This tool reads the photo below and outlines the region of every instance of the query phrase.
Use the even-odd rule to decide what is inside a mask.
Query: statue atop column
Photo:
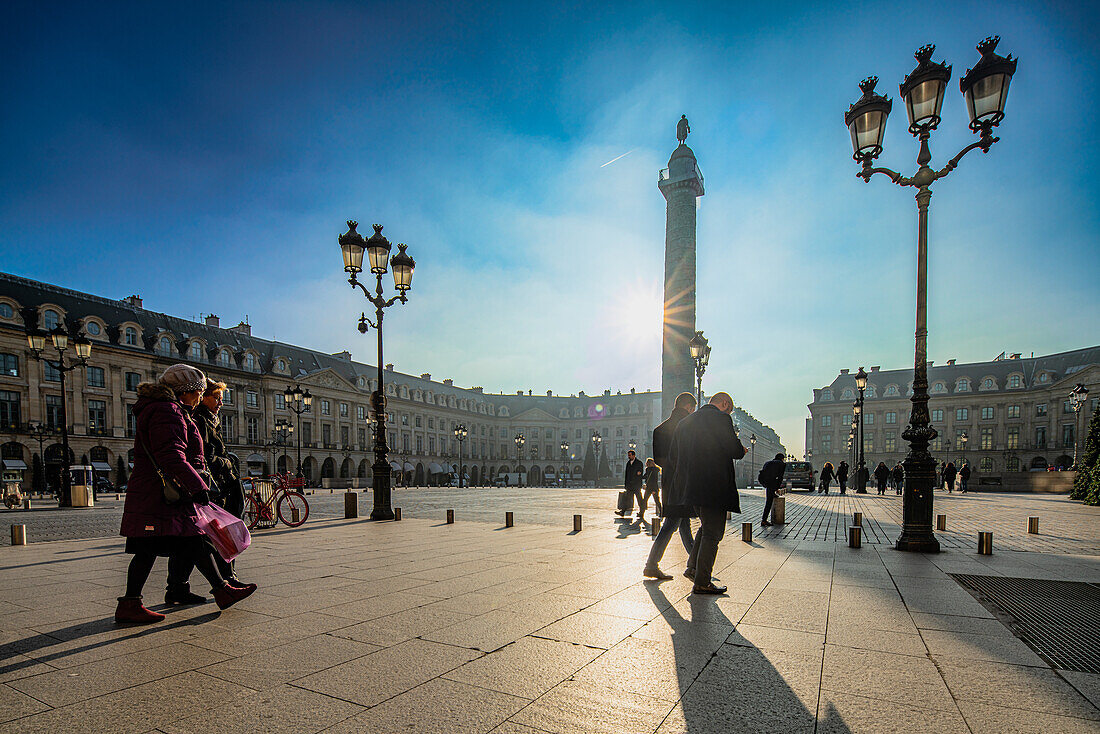
[[[677,122],[677,139],[680,144],[684,144],[687,136],[691,130],[686,115],[682,115],[681,119]]]

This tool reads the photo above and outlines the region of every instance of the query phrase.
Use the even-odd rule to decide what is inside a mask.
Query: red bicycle
[[[275,527],[280,520],[289,527],[297,527],[305,523],[309,514],[309,505],[304,495],[297,490],[304,485],[303,480],[291,478],[289,474],[275,474],[270,481],[254,481],[245,498],[244,520],[249,529]]]

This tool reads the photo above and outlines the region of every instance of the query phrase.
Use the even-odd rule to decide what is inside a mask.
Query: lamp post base
[[[907,537],[904,533],[898,540],[895,545],[896,550],[903,551],[925,553],[936,553],[940,552],[940,543],[930,531],[927,536],[920,534],[911,535]]]
[[[394,520],[395,516],[391,504],[390,465],[383,459],[378,459],[372,467],[374,473],[373,484],[374,505],[370,516],[370,520]]]

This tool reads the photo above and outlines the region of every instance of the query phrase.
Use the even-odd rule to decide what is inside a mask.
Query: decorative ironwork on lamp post
[[[865,390],[867,385],[868,376],[863,367],[860,367],[855,377],[858,394],[855,410],[855,414],[858,419],[858,452],[857,481],[856,493],[866,493],[866,486],[869,475],[866,470],[865,459],[865,440],[863,411],[864,407]]]
[[[561,483],[564,483],[568,465],[568,452],[571,445],[566,441],[562,441],[560,445],[562,460],[562,464]]]
[[[600,447],[602,443],[602,437],[597,431],[593,430],[590,440],[592,445],[595,470],[594,486],[598,486],[600,466],[599,462],[599,458]]]
[[[399,253],[390,257],[391,244],[382,234],[383,225],[373,224],[374,233],[366,240],[356,231],[357,221],[347,220],[348,231],[339,237],[345,272],[349,274],[348,282],[353,288],[358,287],[375,308],[375,317],[373,321],[362,314],[358,324],[359,332],[365,334],[370,326],[376,329],[377,335],[377,385],[372,397],[372,408],[375,415],[375,460],[373,466],[373,483],[374,507],[369,517],[373,520],[392,520],[394,516],[391,504],[391,470],[388,460],[383,364],[383,322],[384,310],[398,302],[407,303],[407,293],[411,287],[416,262],[406,253],[406,244],[398,244]],[[376,279],[374,293],[356,277],[363,269],[363,255],[367,256],[369,269]],[[382,280],[388,269],[392,270],[395,290],[399,293],[390,299],[384,298]]]
[[[272,465],[273,473],[277,473],[277,461],[276,448],[283,448],[285,453],[285,449],[286,443],[290,435],[294,433],[294,426],[286,419],[280,418],[275,421],[272,433],[272,446],[273,461]]]
[[[308,389],[304,390],[298,384],[292,387],[288,385],[283,394],[286,407],[296,414],[298,426],[297,435],[297,451],[296,474],[298,478],[304,478],[301,454],[302,433],[301,428],[302,413],[310,412],[313,398]]]
[[[453,433],[456,439],[459,443],[458,484],[459,489],[463,487],[463,449],[464,443],[468,435],[468,430],[464,424],[459,424],[455,426]]]
[[[68,435],[67,401],[65,387],[65,374],[79,368],[87,366],[92,347],[91,343],[82,333],[72,340],[76,357],[67,359],[65,353],[69,347],[69,331],[59,323],[48,335],[58,356],[52,360],[42,356],[46,346],[47,333],[35,328],[27,330],[27,338],[32,357],[56,371],[59,376],[61,399],[61,410],[60,423],[62,438],[63,459],[62,464],[62,479],[60,491],[59,507],[72,507],[71,486],[71,460]]]
[[[1002,121],[1010,81],[1018,62],[1010,56],[1001,58],[995,51],[999,38],[993,35],[977,45],[981,60],[959,81],[970,118],[970,129],[980,135],[979,140],[967,146],[938,171],[930,168],[931,156],[928,144],[930,133],[938,127],[944,94],[951,72],[950,67],[930,60],[936,47],[927,44],[916,52],[917,66],[899,86],[909,117],[909,132],[920,140],[916,174],[908,178],[888,168],[875,167],[873,162],[882,151],[882,140],[892,101],[874,92],[878,77],[868,77],[859,84],[863,95],[844,116],[851,135],[855,160],[862,166],[857,175],[867,183],[875,173],[884,174],[897,185],[915,188],[918,212],[916,316],[914,374],[911,419],[902,436],[911,446],[906,458],[902,532],[896,543],[896,549],[923,552],[939,552],[939,543],[932,530],[933,498],[936,464],[927,446],[938,434],[929,421],[927,366],[927,255],[928,210],[932,192],[931,185],[954,170],[964,155],[978,147],[985,153],[998,140],[991,132]]]
[[[1078,436],[1080,424],[1080,413],[1087,400],[1088,390],[1083,384],[1078,383],[1071,392],[1069,397],[1071,405],[1075,415],[1074,428],[1074,448],[1072,469],[1077,470],[1077,465],[1078,447],[1079,443]]]
[[[689,351],[690,355],[694,361],[697,384],[697,401],[700,406],[703,404],[703,396],[701,386],[701,381],[709,362],[711,348],[702,331],[697,331],[689,342]]]

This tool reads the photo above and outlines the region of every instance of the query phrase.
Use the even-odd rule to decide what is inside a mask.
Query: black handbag
[[[150,460],[156,473],[160,480],[162,485],[162,492],[165,503],[172,506],[188,496],[186,492],[174,478],[166,474],[161,468],[146,444],[143,436],[139,432],[138,437],[143,449]]]

